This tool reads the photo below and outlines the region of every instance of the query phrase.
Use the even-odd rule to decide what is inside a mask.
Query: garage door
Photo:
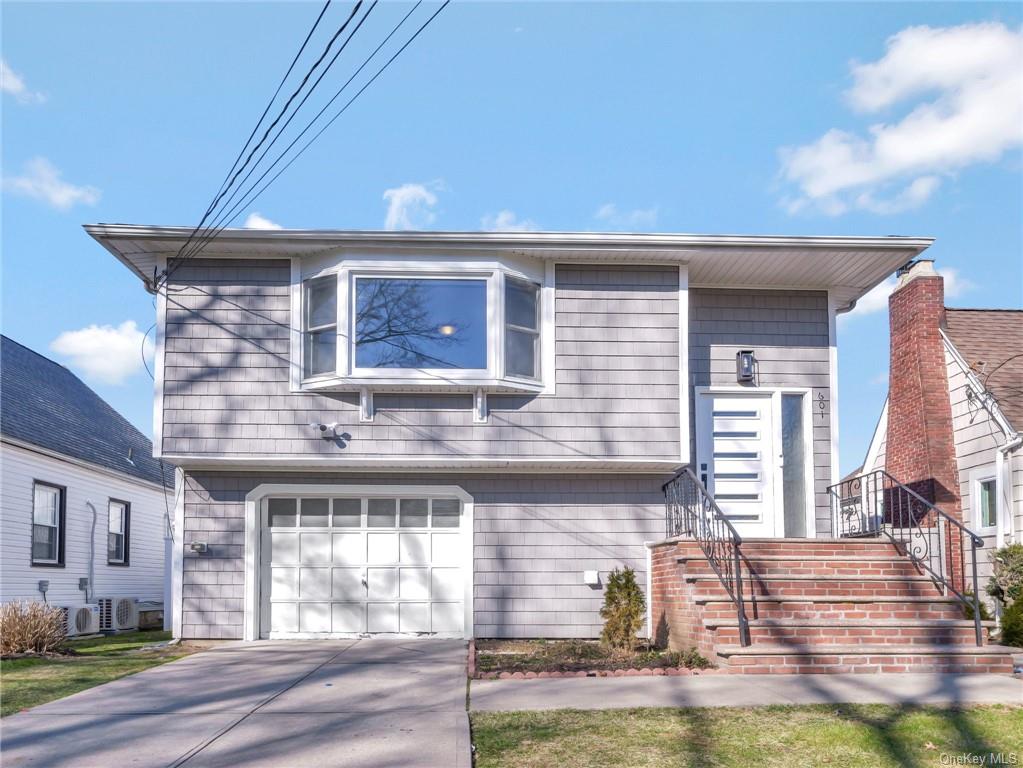
[[[261,636],[272,638],[343,635],[358,633],[428,633],[462,637],[464,618],[462,503],[454,498],[393,497],[267,498],[263,511],[261,550]]]

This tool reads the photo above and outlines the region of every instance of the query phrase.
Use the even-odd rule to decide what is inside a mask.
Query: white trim
[[[861,474],[866,474],[875,470],[875,465],[883,436],[886,443],[887,439],[887,431],[889,400],[886,395],[881,412],[870,442],[867,453],[860,471]],[[884,467],[880,467],[876,469],[884,469]]]
[[[185,471],[179,467],[175,469],[175,488],[174,529],[172,583],[172,601],[173,637],[182,638],[183,618],[183,570],[184,546]]]
[[[165,486],[99,465],[76,458],[4,435],[0,439],[0,443],[15,448],[45,456],[77,466],[88,470],[147,488],[160,491],[166,491]]]
[[[165,285],[162,290],[157,291],[155,299],[156,305],[154,373],[153,396],[153,426],[152,457],[159,459],[162,455],[162,447],[165,389],[164,385],[166,317],[167,311],[167,288]],[[160,257],[157,261],[158,268],[161,273],[166,269],[166,257]]]
[[[828,326],[829,348],[829,391],[828,395],[830,412],[829,426],[830,438],[830,480],[829,485],[834,485],[839,482],[841,475],[839,467],[839,433],[838,388],[839,383],[838,374],[837,325],[837,313],[832,291],[828,291]]]
[[[488,412],[487,393],[483,388],[477,388],[474,393],[473,398],[473,423],[478,424],[484,424],[488,422],[489,410]]]
[[[473,636],[474,624],[473,593],[474,578],[473,541],[474,498],[458,485],[358,485],[304,483],[260,484],[245,496],[245,544],[244,639],[250,642],[260,637],[260,546],[262,522],[261,508],[264,499],[272,495],[308,497],[317,496],[363,496],[367,495],[447,497],[455,496],[462,501],[462,516],[460,528],[462,539],[462,567],[465,572],[463,597],[464,609],[463,637],[470,640]]]
[[[212,454],[206,455],[172,454],[164,457],[169,461],[189,469],[238,467],[247,471],[256,468],[269,468],[284,471],[295,471],[310,468],[344,471],[348,469],[393,470],[427,472],[449,469],[455,471],[490,471],[497,469],[528,472],[543,469],[555,471],[563,469],[573,472],[614,470],[624,472],[655,473],[672,473],[679,467],[676,459],[657,460],[635,459],[591,459],[574,457],[556,458],[478,458],[458,456],[447,457],[397,456],[386,458],[370,457],[358,459],[332,456],[294,456],[267,454]]]
[[[970,519],[968,524],[975,533],[985,537],[994,536],[998,537],[1002,532],[1002,522],[999,502],[1001,495],[1002,478],[999,477],[995,463],[971,469],[968,476],[970,499]],[[995,524],[991,526],[983,526],[979,503],[980,497],[980,484],[986,481],[995,481]]]
[[[544,264],[544,274],[541,289],[541,379],[544,384],[541,396],[554,396],[556,391],[556,262],[547,260]]]
[[[364,386],[359,388],[360,406],[359,419],[360,423],[372,423],[375,417],[374,394],[372,390]]]
[[[296,257],[290,257],[290,277],[289,356],[289,380],[291,392],[300,392],[302,388],[302,376],[304,363],[301,324],[295,322],[296,317],[301,319],[303,310],[302,297],[301,261]]]
[[[644,546],[646,549],[646,635],[648,640],[654,640],[652,597],[652,548],[656,542],[649,541],[645,541]]]
[[[678,276],[679,281],[678,294],[679,356],[679,406],[680,428],[680,462],[683,466],[691,462],[690,386],[689,375],[689,302],[688,265],[679,265]]]

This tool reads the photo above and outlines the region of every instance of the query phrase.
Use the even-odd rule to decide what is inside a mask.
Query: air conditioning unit
[[[100,609],[98,605],[80,605],[61,606],[64,620],[65,634],[70,637],[80,635],[94,634],[100,632]]]
[[[100,631],[121,631],[134,630],[138,628],[138,603],[136,598],[130,597],[109,597],[99,599],[99,621]]]

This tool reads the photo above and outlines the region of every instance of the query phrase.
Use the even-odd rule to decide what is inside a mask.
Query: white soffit
[[[280,258],[308,256],[333,251],[349,250],[363,253],[374,250],[435,255],[439,251],[484,254],[503,252],[562,262],[688,263],[690,286],[751,287],[830,290],[839,309],[854,301],[906,262],[916,257],[933,242],[933,238],[891,237],[803,237],[667,234],[524,232],[394,232],[390,231],[229,229],[222,232],[202,253],[203,258],[232,257]],[[191,232],[191,228],[105,224],[85,225],[86,231],[144,280],[151,280],[160,257],[174,257]]]

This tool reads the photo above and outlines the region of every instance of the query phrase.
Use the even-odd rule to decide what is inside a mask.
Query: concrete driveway
[[[234,767],[435,766],[442,768],[471,765],[466,699],[466,643],[454,640],[417,639],[403,640],[369,639],[334,641],[267,641],[247,644],[231,643],[3,719],[0,746],[4,768],[19,766],[66,766],[74,768],[140,766]]]

